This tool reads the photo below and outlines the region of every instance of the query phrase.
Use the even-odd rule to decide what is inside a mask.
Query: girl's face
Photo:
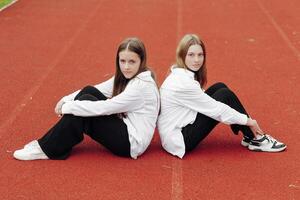
[[[138,54],[127,49],[120,52],[119,53],[119,63],[120,69],[122,73],[125,77],[126,79],[130,79],[134,76],[135,76],[139,69],[141,62],[141,60]]]
[[[191,45],[188,50],[187,54],[185,58],[185,63],[187,67],[191,70],[196,72],[197,71],[202,67],[204,60],[204,56],[202,47],[200,45],[196,44],[197,45]]]

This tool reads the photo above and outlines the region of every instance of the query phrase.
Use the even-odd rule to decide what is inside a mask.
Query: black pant
[[[219,122],[211,118],[200,113],[198,113],[194,123],[186,126],[182,128],[182,132],[184,139],[185,144],[186,152],[193,150],[213,129]],[[216,100],[221,102],[227,105],[241,113],[245,114],[249,116],[241,103],[236,95],[223,83],[216,83],[207,89],[206,92],[207,94]],[[246,136],[251,139],[254,138],[254,134],[248,126],[234,124],[235,125],[231,125],[232,132],[236,134],[240,131]]]
[[[94,140],[101,144],[115,154],[121,156],[130,157],[130,145],[127,127],[121,118],[116,114],[106,116],[88,117],[83,117],[66,114],[41,138],[38,140],[39,144],[46,155],[51,159],[65,159],[69,156],[73,146],[74,146],[82,141],[84,137],[84,133],[90,136]],[[75,100],[89,100],[94,101],[107,99],[100,91],[92,86],[87,86],[81,90],[75,98]]]

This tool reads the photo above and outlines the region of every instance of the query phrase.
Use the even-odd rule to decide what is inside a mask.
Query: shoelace
[[[271,136],[267,134],[265,134],[266,138],[269,142],[274,143],[276,140]]]

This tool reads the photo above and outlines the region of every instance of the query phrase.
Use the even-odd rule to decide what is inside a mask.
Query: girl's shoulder
[[[161,87],[162,88],[173,88],[182,89],[195,88],[199,88],[200,85],[198,81],[194,80],[193,77],[188,76],[184,74],[174,73],[172,71],[164,81]]]
[[[144,72],[143,72],[137,75],[137,76],[130,80],[127,86],[131,87],[135,87],[140,89],[144,89],[142,88],[150,86],[155,85],[156,87],[156,84],[154,80],[151,75],[151,73],[150,71],[146,71]]]

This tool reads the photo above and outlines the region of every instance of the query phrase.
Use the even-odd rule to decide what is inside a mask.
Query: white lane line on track
[[[0,9],[0,12],[9,7],[18,1],[19,0],[13,0],[13,1]]]
[[[182,200],[183,198],[183,189],[182,170],[182,160],[176,157],[175,157],[173,158],[172,159],[172,184],[171,199],[174,200]],[[177,0],[177,43],[178,43],[182,36],[183,15],[182,6],[182,0]]]
[[[182,200],[183,198],[182,174],[182,160],[174,157],[172,160],[172,190],[171,199],[174,200]]]
[[[256,0],[257,3],[262,12],[266,15],[268,19],[275,28],[279,34],[286,43],[288,46],[292,51],[295,55],[297,58],[299,62],[300,60],[300,53],[298,49],[294,46],[289,38],[280,26],[275,20],[273,16],[270,13],[264,6],[261,2],[260,0]]]
[[[62,59],[74,43],[77,38],[80,34],[86,27],[89,22],[96,14],[99,8],[100,8],[101,2],[96,6],[95,6],[93,11],[92,11],[70,39],[65,44],[54,60],[50,64],[46,69],[45,71],[36,82],[36,83],[25,95],[24,93],[24,98],[20,101],[12,112],[11,111],[9,116],[0,124],[0,139],[1,139],[7,130],[7,129],[14,121],[31,99],[36,93],[44,82],[47,77],[50,73],[58,64]]]

